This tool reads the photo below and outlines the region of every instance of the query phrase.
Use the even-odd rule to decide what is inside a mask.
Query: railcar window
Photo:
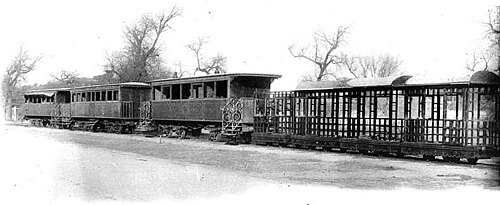
[[[305,102],[306,102],[304,98],[297,98],[296,101],[296,108],[295,113],[296,111],[295,115],[298,116],[305,116],[305,106],[306,106]]]
[[[344,118],[344,96],[343,98],[342,93],[339,93],[338,104],[339,109],[338,110],[338,114],[340,118]]]
[[[355,97],[354,96],[351,100],[351,117],[357,117],[358,115],[358,108],[357,110],[358,103],[358,99]]]
[[[166,85],[168,86],[162,86],[161,91],[161,99],[170,99],[171,97],[171,89],[170,85]]]
[[[95,101],[95,92],[91,92],[91,101]]]
[[[118,91],[116,90],[114,91],[113,92],[113,101],[118,101]]]
[[[107,91],[107,101],[112,101],[113,99],[113,91]]]
[[[101,94],[101,101],[106,101],[106,91],[102,91]]]
[[[153,100],[159,100],[163,98],[162,93],[162,87],[160,86],[154,86],[153,89]]]
[[[171,93],[171,99],[180,99],[181,95],[180,94],[180,86],[181,88],[180,84],[174,84],[173,86],[172,84]]]
[[[227,88],[227,81],[216,81],[216,98],[227,98],[228,91]]]
[[[86,97],[86,93],[82,92],[84,93],[81,94],[82,102],[85,102],[87,98]]]
[[[203,96],[203,84],[199,83],[201,84],[194,84],[192,85],[191,96],[193,98],[202,98]]]
[[[397,118],[400,119],[404,118],[405,116],[405,112],[404,108],[405,102],[405,97],[403,95],[399,95],[397,98]]]
[[[446,98],[446,119],[462,119],[462,100],[461,95],[447,95]]]
[[[387,97],[378,97],[377,100],[377,118],[388,118],[389,116],[389,98]]]
[[[88,92],[86,94],[86,101],[89,101],[87,102],[91,101],[91,94],[92,93]]]
[[[214,98],[215,96],[215,89],[214,82],[205,82],[204,85],[204,98]]]
[[[182,84],[182,90],[181,88],[182,96],[181,94],[182,99],[189,99],[190,97],[190,92],[191,84]]]
[[[432,114],[433,107],[432,109],[433,106],[432,103],[433,97],[426,97],[424,98],[425,102],[425,113],[424,111],[423,115],[425,119],[431,119],[432,117],[433,112]]]
[[[479,112],[479,119],[484,120],[494,120],[495,118],[495,105],[496,107],[495,96],[493,95],[480,95]]]
[[[332,117],[332,98],[327,98],[326,101],[326,117]]]
[[[95,100],[97,101],[101,101],[101,92],[96,92],[96,95]]]

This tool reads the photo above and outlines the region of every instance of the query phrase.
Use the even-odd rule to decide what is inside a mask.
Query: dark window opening
[[[95,101],[101,101],[101,92],[96,92],[95,97]]]
[[[153,89],[153,100],[158,100],[162,99],[162,91],[160,86],[154,86]]]
[[[162,98],[160,99],[170,99],[170,86],[162,86]]]
[[[216,84],[216,97],[219,98],[227,98],[227,81],[217,81]]]
[[[176,84],[172,85],[172,98],[170,99],[180,99],[180,84]]]
[[[214,98],[215,96],[215,89],[214,82],[205,82],[204,85],[205,85],[204,88],[204,98]]]
[[[181,88],[182,92],[182,99],[189,99],[190,97],[190,89],[191,85],[189,84],[182,84],[182,90]]]
[[[102,92],[101,96],[101,100],[103,101],[106,101],[106,91],[102,91],[101,94]]]
[[[113,95],[112,92],[114,91],[107,91],[107,101],[112,101],[113,97],[112,99]]]
[[[201,84],[194,84],[192,85],[192,89],[191,94],[192,98],[202,98],[203,96],[203,84],[199,83]]]
[[[81,96],[81,97],[82,100],[80,101],[85,102],[86,100],[86,93],[82,93]]]
[[[96,95],[95,97],[96,93],[95,92],[91,92],[91,101],[96,101]]]
[[[116,91],[113,91],[113,101],[117,101],[118,99],[118,91],[114,90]]]
[[[87,92],[86,95],[86,101],[91,101],[91,96],[90,92]]]

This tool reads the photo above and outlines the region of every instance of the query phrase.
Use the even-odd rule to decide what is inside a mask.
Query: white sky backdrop
[[[50,73],[57,73],[62,69],[76,71],[82,76],[89,77],[102,73],[105,52],[120,49],[124,42],[122,32],[125,26],[136,22],[143,13],[169,12],[174,4],[183,9],[183,16],[173,20],[171,25],[175,29],[165,33],[161,40],[165,50],[164,56],[170,65],[178,61],[183,62],[185,70],[192,70],[194,66],[194,57],[184,46],[200,36],[208,36],[210,41],[204,53],[208,56],[212,56],[219,52],[228,57],[228,72],[251,72],[276,73],[284,76],[273,85],[273,90],[285,90],[294,88],[301,75],[311,71],[315,67],[310,62],[292,58],[286,48],[293,43],[306,43],[312,40],[313,33],[318,30],[333,31],[340,25],[347,25],[351,27],[348,37],[348,44],[343,50],[353,54],[374,55],[389,53],[400,57],[403,62],[402,68],[405,73],[410,74],[448,75],[465,73],[466,54],[477,48],[484,47],[485,26],[481,23],[488,21],[488,9],[494,9],[495,1],[380,1],[358,0],[342,1],[332,0],[276,1],[255,0],[249,1],[224,1],[208,0],[186,1],[147,0],[139,1],[27,1],[1,1],[0,6],[0,67],[5,68],[17,53],[21,44],[34,55],[42,52],[45,56],[34,72],[29,75],[26,83],[44,83],[48,81]]]

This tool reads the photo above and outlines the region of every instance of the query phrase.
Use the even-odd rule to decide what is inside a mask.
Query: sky
[[[213,0],[171,1],[165,0],[121,1],[117,0],[99,1],[63,1],[53,0],[39,1],[17,0],[0,2],[0,24],[2,28],[0,43],[0,68],[6,68],[17,53],[21,45],[33,55],[44,54],[42,60],[24,83],[46,83],[50,78],[50,74],[65,70],[78,72],[80,76],[87,77],[102,74],[106,53],[118,50],[124,46],[123,30],[125,26],[133,24],[145,13],[169,12],[174,5],[182,9],[182,16],[171,21],[172,29],[161,36],[161,44],[164,51],[163,56],[171,66],[178,62],[182,63],[184,70],[193,71],[195,66],[195,58],[185,45],[194,41],[199,37],[208,37],[209,41],[204,52],[207,57],[220,53],[228,57],[228,72],[251,72],[279,74],[284,76],[273,84],[273,91],[294,89],[300,77],[313,71],[314,65],[307,61],[293,58],[287,48],[293,44],[305,45],[311,42],[314,31],[334,32],[340,24],[350,26],[347,42],[342,51],[358,55],[378,55],[388,53],[399,57],[403,62],[401,69],[403,73],[414,75],[457,75],[465,73],[465,64],[468,52],[485,47],[485,27],[483,23],[488,20],[488,10],[493,9],[497,1],[440,1],[434,0],[406,1],[332,0],[276,1],[257,0],[247,1]]]

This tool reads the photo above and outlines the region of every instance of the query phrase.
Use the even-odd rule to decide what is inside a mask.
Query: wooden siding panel
[[[255,104],[254,102],[254,98],[244,98],[243,101],[243,108],[242,119],[243,123],[254,123],[254,108]]]
[[[35,103],[26,103],[28,104],[24,104],[25,110],[25,116],[53,116],[54,114],[54,112],[55,104],[51,103],[45,103],[41,104]]]
[[[219,100],[215,99],[213,100],[196,100],[174,101],[152,101],[152,115],[153,119],[158,120],[174,120],[215,121],[221,121],[221,112],[219,108],[226,104],[226,100]]]
[[[106,118],[120,118],[120,103],[118,102],[96,102],[94,106],[94,113],[95,117]]]
[[[65,104],[60,104],[60,107],[61,117],[71,117],[71,104],[67,103]]]

